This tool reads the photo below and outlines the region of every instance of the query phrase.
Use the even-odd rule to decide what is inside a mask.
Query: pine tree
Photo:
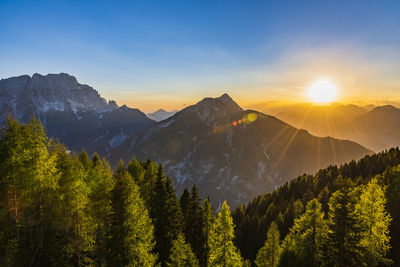
[[[272,222],[268,230],[267,235],[267,239],[263,247],[259,250],[255,263],[258,267],[265,267],[269,266],[274,267],[278,265],[281,250],[280,245],[280,234],[276,222]]]
[[[151,253],[154,246],[153,239],[153,227],[144,204],[140,196],[139,189],[121,162],[114,176],[116,181],[115,185],[111,193],[111,206],[110,237],[107,261],[107,265],[112,266],[153,266],[157,257]]]
[[[241,266],[242,260],[240,255],[237,249],[233,243],[234,235],[234,226],[229,207],[225,200],[212,227],[209,239],[210,254],[208,260],[208,266]]]
[[[199,266],[198,261],[191,249],[190,245],[186,243],[183,234],[179,234],[177,239],[173,241],[168,263],[167,264],[168,266],[179,267],[193,266],[194,267]]]
[[[327,262],[334,266],[363,266],[365,263],[364,255],[365,251],[360,242],[363,236],[363,230],[361,216],[356,210],[357,198],[355,194],[351,190],[353,185],[350,180],[339,177],[338,180],[339,190],[334,193],[333,194],[329,202],[329,218],[328,247]]]
[[[180,205],[182,212],[183,215],[186,220],[187,214],[187,212],[190,200],[190,194],[187,188],[186,187],[181,195],[179,202],[180,200]]]
[[[153,221],[155,229],[155,239],[156,243],[155,250],[159,256],[159,263],[165,265],[168,260],[173,240],[177,239],[178,234],[182,232],[183,222],[183,216],[176,195],[174,188],[172,186],[170,178],[165,177],[162,171],[158,171],[158,175],[157,180],[154,186],[154,191],[152,197],[151,217]]]
[[[386,205],[385,188],[378,184],[378,178],[374,178],[365,186],[363,188],[358,207],[359,211],[361,215],[365,231],[361,240],[361,245],[366,248],[367,260],[369,266],[377,266],[380,264],[390,265],[391,261],[385,257],[390,248],[389,226],[391,221],[391,217],[385,210]]]
[[[202,215],[201,200],[196,186],[193,185],[190,196],[189,202],[187,208],[186,216],[184,220],[184,228],[186,239],[188,243],[191,247],[197,258],[201,257],[202,247],[201,239],[202,231]]]

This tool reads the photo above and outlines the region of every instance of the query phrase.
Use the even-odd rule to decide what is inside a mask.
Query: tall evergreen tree
[[[202,214],[201,201],[196,185],[193,185],[191,192],[186,214],[186,216],[184,219],[184,229],[187,241],[191,247],[197,258],[201,257],[202,247],[201,239],[202,231],[201,232],[202,226]]]
[[[167,264],[168,266],[179,267],[193,266],[194,267],[199,266],[198,261],[198,260],[192,251],[190,245],[186,243],[183,234],[179,234],[177,239],[173,241],[168,263]]]
[[[146,208],[140,196],[139,187],[134,183],[133,179],[125,169],[121,161],[115,175],[115,185],[111,193],[111,209],[110,232],[110,244],[108,250],[107,265],[112,266],[153,266],[157,257],[151,252],[154,246],[153,237],[153,227]]]
[[[234,235],[234,226],[229,207],[225,201],[224,201],[212,228],[209,239],[210,254],[208,260],[208,266],[242,266],[242,260],[240,255],[237,249],[233,243]]]
[[[385,183],[387,186],[386,193],[385,193],[387,200],[387,209],[393,219],[389,227],[390,232],[391,240],[390,258],[396,263],[400,263],[400,165],[391,169],[386,170],[383,176]]]
[[[361,240],[361,245],[366,248],[367,261],[369,266],[377,266],[380,264],[390,265],[391,261],[385,257],[390,248],[389,226],[391,221],[391,217],[385,210],[386,205],[385,188],[378,183],[378,177],[371,180],[368,185],[364,186],[360,198],[358,207],[360,215],[362,216],[362,221],[365,231]]]
[[[329,202],[329,223],[327,261],[330,264],[334,266],[363,266],[365,263],[364,255],[365,251],[360,242],[363,237],[363,227],[361,217],[356,208],[357,201],[357,197],[352,191],[352,182],[348,179],[338,178],[339,191],[334,192]]]
[[[91,180],[91,188],[89,197],[90,201],[89,205],[90,209],[90,214],[93,220],[95,227],[95,246],[93,250],[95,263],[99,266],[104,265],[108,248],[108,243],[109,239],[108,235],[110,222],[109,222],[111,211],[111,194],[115,181],[112,176],[112,171],[107,161],[101,161],[97,154],[94,154],[92,161],[92,167],[90,172]]]
[[[157,200],[155,197],[156,184],[159,176],[159,166],[155,163],[148,159],[147,161],[143,163],[143,167],[145,171],[144,174],[143,184],[140,186],[141,192],[143,199],[147,205],[148,208],[151,216],[153,216],[153,208],[156,204]]]
[[[145,171],[142,165],[136,158],[137,157],[133,157],[128,163],[127,165],[127,169],[130,174],[134,179],[140,188],[141,187],[145,181],[144,182],[144,177]]]
[[[57,167],[61,175],[58,184],[58,194],[60,197],[60,216],[64,223],[64,227],[65,235],[67,240],[66,247],[68,254],[68,258],[72,265],[80,266],[91,263],[91,256],[95,240],[95,226],[89,211],[89,200],[90,186],[85,182],[89,182],[87,178],[87,171],[83,166],[79,158],[74,153],[69,153],[65,147],[61,146],[55,152],[57,156]]]
[[[88,153],[87,154],[86,150],[82,149],[81,153],[79,155],[79,159],[85,170],[88,170],[90,166],[90,159]]]
[[[215,220],[214,213],[212,209],[211,204],[208,197],[203,201],[202,214],[201,238],[199,241],[202,245],[201,254],[199,257],[199,261],[201,266],[207,266],[210,253],[209,241],[213,224]]]
[[[187,188],[186,187],[181,195],[179,202],[180,200],[180,205],[182,212],[183,215],[186,221],[187,212],[190,200],[190,194]]]
[[[258,267],[265,267],[269,266],[274,267],[278,265],[281,250],[280,245],[280,234],[276,222],[272,222],[268,230],[267,235],[267,239],[263,247],[259,250],[255,263]]]
[[[177,239],[178,234],[182,232],[183,222],[183,217],[175,191],[172,186],[170,178],[165,177],[163,172],[159,171],[156,183],[155,183],[152,201],[152,212],[151,216],[154,223],[156,244],[155,249],[159,256],[159,261],[164,267],[168,260],[173,240]]]
[[[55,157],[48,151],[51,144],[40,122],[35,117],[27,124],[21,124],[14,119],[8,118],[0,136],[0,186],[1,200],[5,202],[1,207],[0,230],[4,246],[1,250],[7,265],[16,266],[22,265],[39,266],[49,262],[55,264],[62,261],[61,244],[54,239],[59,228],[56,224],[57,206],[56,200],[57,182],[59,178],[55,164]]]
[[[291,235],[295,242],[295,253],[297,257],[297,266],[321,266],[323,262],[324,242],[326,240],[328,232],[328,227],[327,220],[324,219],[324,215],[321,205],[316,198],[307,203],[306,210],[304,214],[300,218],[295,220],[294,225],[290,230]]]

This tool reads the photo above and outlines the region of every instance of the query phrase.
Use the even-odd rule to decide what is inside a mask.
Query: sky
[[[315,80],[328,77],[338,88],[338,101],[353,101],[400,100],[400,1],[375,1],[369,0],[339,1],[288,1],[238,1],[234,0],[168,1],[39,1],[0,0],[0,78],[37,73],[41,74],[66,72],[76,77],[78,81],[92,86],[104,97],[147,112],[161,108],[169,110],[180,109],[205,97],[214,97],[227,93],[242,106],[250,107],[265,101],[305,101],[306,90]]]

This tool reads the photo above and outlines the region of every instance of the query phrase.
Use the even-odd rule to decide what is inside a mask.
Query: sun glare
[[[311,84],[311,85],[308,89],[307,94],[308,98],[313,102],[319,104],[328,104],[332,102],[336,99],[337,95],[337,89],[336,85],[331,82],[331,80],[327,79],[320,79],[322,80],[318,80]]]

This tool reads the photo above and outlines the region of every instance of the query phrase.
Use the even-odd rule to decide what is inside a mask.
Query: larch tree
[[[363,226],[361,217],[356,207],[358,200],[356,194],[352,191],[353,185],[349,179],[344,179],[339,176],[337,181],[339,185],[339,190],[332,194],[329,203],[329,226],[327,243],[328,245],[326,263],[335,266],[362,266],[366,264],[365,259],[365,250],[360,242],[363,237]]]
[[[268,230],[267,234],[267,238],[263,247],[259,250],[256,258],[255,263],[258,267],[265,267],[269,266],[274,267],[278,265],[281,250],[280,243],[280,234],[276,222],[272,222]]]
[[[324,219],[324,215],[321,204],[316,198],[307,203],[306,209],[303,215],[294,221],[294,226],[289,230],[295,242],[295,253],[297,257],[298,266],[321,266],[323,261],[324,241],[326,240],[328,232],[328,227],[327,220]]]
[[[176,267],[183,267],[190,266],[195,267],[199,266],[198,261],[192,250],[190,245],[185,242],[185,239],[183,234],[179,234],[177,239],[172,242],[172,247],[170,252],[169,261],[167,262],[167,266]]]
[[[209,242],[210,254],[208,260],[208,266],[242,266],[242,260],[240,255],[238,251],[233,242],[234,238],[234,226],[233,221],[229,207],[225,200],[222,205],[221,209],[214,223],[209,236]]]
[[[56,224],[57,210],[56,198],[58,175],[55,163],[55,157],[50,152],[51,141],[47,136],[41,123],[34,117],[28,124],[21,124],[16,120],[8,118],[0,136],[0,183],[1,201],[4,201],[5,205],[1,205],[0,236],[4,236],[5,247],[3,249],[5,260],[9,265],[25,265],[38,266],[46,262],[60,262],[62,257],[61,250],[61,244],[54,239],[59,228]]]
[[[107,259],[107,265],[112,266],[154,266],[157,257],[151,253],[154,247],[153,236],[153,227],[144,203],[140,197],[139,189],[130,175],[125,169],[121,161],[115,175],[115,185],[111,193],[111,199],[110,237]]]
[[[63,221],[64,234],[68,240],[66,247],[69,262],[74,265],[79,266],[85,265],[91,263],[91,256],[95,240],[95,227],[89,209],[89,198],[90,188],[87,182],[87,171],[79,158],[73,153],[69,153],[64,146],[59,146],[55,149],[57,169],[60,171],[60,178],[58,182],[58,193],[60,200],[60,216]]]
[[[201,238],[200,243],[202,244],[202,248],[200,258],[199,256],[199,261],[202,267],[203,266],[207,266],[208,260],[210,254],[210,250],[209,241],[213,224],[215,220],[214,213],[210,202],[208,198],[206,198],[203,203],[202,210],[202,217]]]
[[[393,219],[389,227],[391,239],[390,242],[391,248],[389,252],[391,258],[395,263],[400,262],[400,165],[391,169],[386,170],[383,176],[384,181],[387,186],[385,194],[387,201],[387,209]]]
[[[385,188],[378,183],[378,178],[376,177],[369,182],[366,186],[363,186],[362,194],[361,194],[358,207],[360,215],[362,216],[362,222],[364,225],[364,233],[361,240],[361,244],[366,250],[367,261],[369,266],[377,266],[381,264],[389,265],[391,262],[386,256],[390,248],[389,226],[391,221],[391,217],[385,210],[386,205]]]
[[[99,158],[97,154],[95,154],[92,159],[92,166],[90,172],[91,180],[91,184],[89,197],[90,201],[89,206],[90,213],[95,227],[95,246],[93,250],[93,255],[95,262],[98,266],[104,265],[108,248],[108,242],[109,240],[108,235],[109,231],[111,208],[111,194],[115,181],[112,176],[112,172],[108,162]]]

